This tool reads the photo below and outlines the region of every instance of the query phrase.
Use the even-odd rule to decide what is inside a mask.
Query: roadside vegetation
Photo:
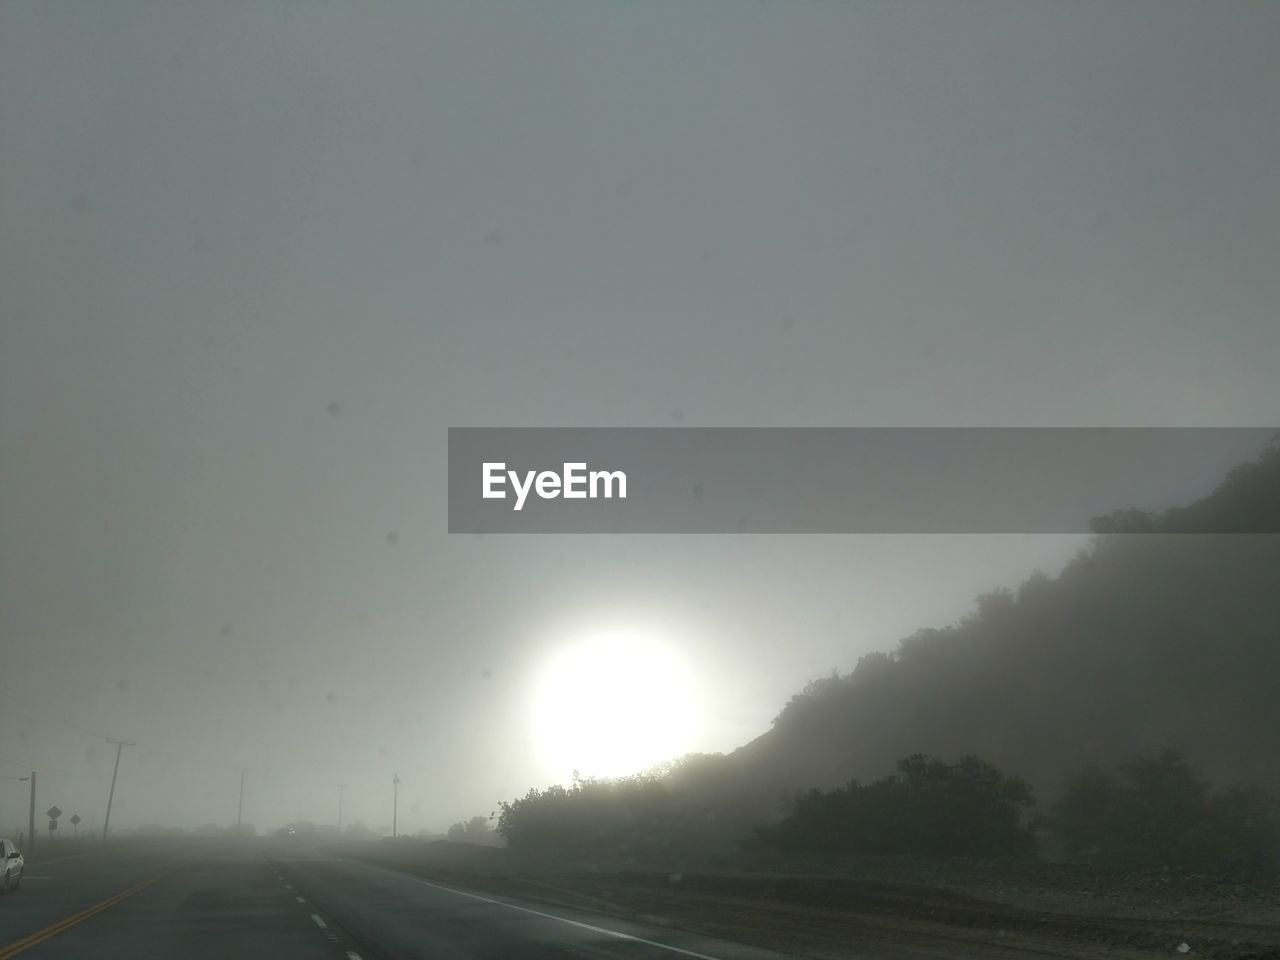
[[[1280,876],[1280,803],[1257,785],[1237,785],[1215,790],[1174,750],[1156,757],[1137,760],[1110,772],[1088,767],[1069,780],[1047,823],[1060,840],[1066,858],[1079,862],[1094,862],[1103,867],[1217,877],[1274,884]]]
[[[798,797],[789,815],[778,823],[759,830],[750,847],[806,854],[903,854],[933,856],[1023,857],[1035,854],[1036,839],[1029,825],[1029,814],[1035,805],[1031,789],[1023,782],[972,756],[952,764],[917,754],[899,761],[897,773],[864,786],[857,781],[825,793],[814,789]]]
[[[897,773],[865,785],[855,781],[830,791],[810,790],[796,795],[781,818],[764,826],[742,824],[727,845],[713,809],[692,806],[658,777],[643,776],[604,781],[578,779],[570,787],[554,786],[503,805],[498,831],[514,852],[588,861],[662,863],[738,849],[748,853],[828,857],[881,855],[946,858],[1048,859],[1090,866],[1108,873],[1173,874],[1266,884],[1280,880],[1280,803],[1256,784],[1214,789],[1180,754],[1170,750],[1158,756],[1133,760],[1109,772],[1090,766],[1071,777],[1045,812],[1038,811],[1033,792],[1026,783],[973,756],[954,763],[917,754],[900,760]]]

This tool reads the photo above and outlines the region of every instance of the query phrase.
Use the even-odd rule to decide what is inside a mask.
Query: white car
[[[24,859],[22,854],[15,845],[7,839],[0,839],[0,852],[3,856],[2,866],[3,873],[0,877],[0,893],[7,893],[12,890],[17,890],[20,886],[24,868]]]

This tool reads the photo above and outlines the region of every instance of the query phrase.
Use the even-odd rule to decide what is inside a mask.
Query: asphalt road
[[[768,960],[777,954],[662,927],[450,887],[285,842],[231,842],[114,844],[76,857],[29,862],[22,890],[0,898],[0,960],[21,956],[25,960],[193,958],[322,958],[376,960],[427,958],[434,960],[577,958]]]

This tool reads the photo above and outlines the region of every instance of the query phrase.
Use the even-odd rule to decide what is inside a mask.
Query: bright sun
[[[697,701],[691,676],[683,660],[674,651],[657,642],[627,633],[598,636],[565,648],[551,660],[538,680],[535,705],[536,738],[545,766],[558,778],[567,780],[575,769],[584,776],[609,777],[632,774],[690,751],[696,734]]]

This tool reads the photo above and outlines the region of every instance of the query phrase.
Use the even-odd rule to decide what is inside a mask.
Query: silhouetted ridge
[[[1175,507],[1161,514],[1135,509],[1124,510],[1094,518],[1090,528],[1097,533],[1280,533],[1280,446],[1269,447],[1256,461],[1237,465],[1211,494],[1185,507]]]
[[[1195,531],[1280,528],[1280,448],[1272,447],[1255,461],[1236,467],[1208,497],[1158,515],[1136,510],[1113,513],[1094,522],[1101,534],[1054,579],[1036,572],[1015,591],[1000,589],[979,597],[976,610],[951,627],[919,630],[892,653],[869,653],[850,674],[815,680],[783,708],[771,731],[732,754],[765,796],[890,775],[898,758],[919,753],[955,760],[972,753],[1030,781],[1041,795],[1052,794],[1070,773],[1089,763],[1110,765],[1177,747],[1215,782],[1252,781],[1280,788],[1280,759],[1274,751],[1274,731],[1280,728],[1280,589],[1280,538],[1271,534],[1199,534]]]

